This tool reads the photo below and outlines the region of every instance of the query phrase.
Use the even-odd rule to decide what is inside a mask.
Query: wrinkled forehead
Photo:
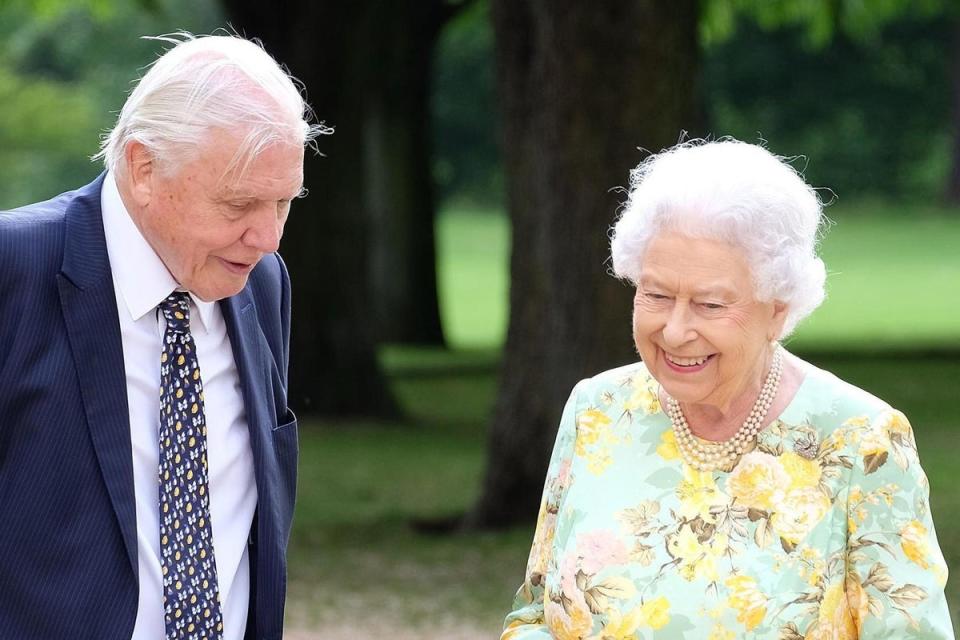
[[[302,186],[304,147],[300,142],[280,133],[237,132],[220,129],[209,132],[203,143],[207,149],[206,155],[211,158],[211,164],[217,168],[216,185],[218,190],[241,194],[245,191],[265,189],[298,192]]]
[[[752,294],[754,287],[751,264],[745,251],[739,246],[725,241],[673,232],[659,233],[650,240],[641,260],[637,280],[637,285],[656,286],[671,288],[681,287],[692,293],[735,293],[739,295]]]

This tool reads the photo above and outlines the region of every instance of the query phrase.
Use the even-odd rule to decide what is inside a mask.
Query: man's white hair
[[[234,132],[241,137],[241,143],[227,170],[241,175],[249,164],[263,149],[277,142],[307,146],[319,135],[332,131],[321,124],[309,124],[313,114],[304,99],[299,85],[259,44],[234,35],[195,36],[185,31],[151,38],[170,43],[172,47],[154,62],[129,95],[114,127],[102,142],[100,151],[93,159],[102,158],[107,168],[115,173],[120,169],[126,147],[132,141],[140,142],[151,152],[165,174],[172,175],[183,165],[196,158],[208,134],[215,130]]]
[[[786,159],[775,156],[763,147],[726,138],[718,141],[691,140],[650,156],[631,172],[631,185],[627,202],[612,232],[611,251],[614,274],[637,285],[647,245],[658,233],[673,231],[692,237],[719,240],[740,248],[750,266],[754,284],[754,297],[761,301],[779,300],[787,305],[787,316],[781,338],[791,333],[797,324],[821,304],[825,296],[825,266],[817,254],[818,243],[825,220],[821,199]]]

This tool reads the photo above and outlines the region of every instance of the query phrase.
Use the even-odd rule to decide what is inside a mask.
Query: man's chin
[[[232,278],[233,281],[228,283],[218,283],[217,285],[201,286],[189,290],[193,295],[206,302],[214,302],[237,295],[245,288],[247,281],[247,276],[240,279]]]

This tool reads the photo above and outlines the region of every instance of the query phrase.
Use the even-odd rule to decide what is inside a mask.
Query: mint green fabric
[[[757,446],[725,470],[699,473],[681,460],[669,421],[658,402],[658,385],[640,363],[602,373],[577,385],[565,407],[550,465],[525,580],[506,619],[502,640],[664,638],[674,640],[905,638],[954,638],[943,590],[948,575],[930,514],[928,482],[918,459],[913,433],[905,416],[873,396],[809,364],[800,388],[784,412],[759,435]]]

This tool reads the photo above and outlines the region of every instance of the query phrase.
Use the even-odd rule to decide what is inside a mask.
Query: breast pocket
[[[286,512],[292,515],[296,492],[296,483],[299,451],[298,444],[298,423],[295,414],[287,408],[286,414],[281,417],[276,428],[272,432],[274,447],[278,466],[283,483],[283,494],[288,499],[284,505]]]

